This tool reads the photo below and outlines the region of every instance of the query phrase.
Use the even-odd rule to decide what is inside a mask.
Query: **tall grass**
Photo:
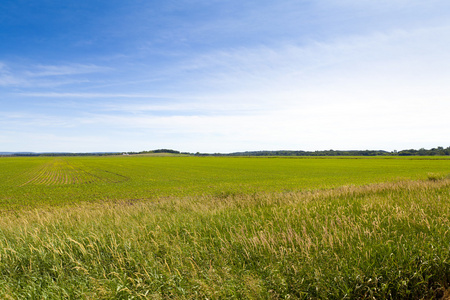
[[[7,299],[156,299],[177,298],[181,299],[260,298],[285,299],[407,299],[436,298],[443,295],[450,282],[450,179],[442,178],[437,180],[396,182],[359,186],[347,186],[325,190],[296,192],[161,198],[153,201],[124,201],[84,204],[75,206],[3,212],[0,221],[0,297]]]

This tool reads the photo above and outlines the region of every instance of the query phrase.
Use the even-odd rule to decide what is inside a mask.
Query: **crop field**
[[[115,156],[108,157],[0,157],[0,299],[340,299],[447,299],[450,295],[450,160],[442,157],[380,158],[295,158]]]
[[[0,208],[42,207],[48,205],[74,204],[84,202],[94,202],[99,200],[132,201],[155,199],[162,197],[208,195],[223,197],[230,195],[282,192],[291,192],[307,190],[325,189],[347,185],[360,185],[391,181],[425,179],[429,176],[446,176],[450,171],[450,159],[428,159],[374,158],[370,159],[344,158],[337,159],[325,158],[239,158],[217,157],[159,157],[119,156],[117,157],[41,157],[33,158],[21,157],[0,158]]]

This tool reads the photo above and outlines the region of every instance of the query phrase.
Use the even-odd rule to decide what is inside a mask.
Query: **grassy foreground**
[[[430,299],[442,297],[450,282],[450,179],[430,177],[430,180],[392,182],[359,186],[347,186],[314,191],[280,192],[265,192],[242,195],[210,195],[161,198],[157,201],[122,201],[99,203],[81,203],[76,206],[3,212],[0,221],[0,297],[4,299],[207,299],[231,298],[314,299]]]

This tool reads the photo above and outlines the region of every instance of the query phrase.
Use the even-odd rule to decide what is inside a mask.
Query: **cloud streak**
[[[34,67],[32,71],[25,71],[24,74],[30,77],[39,77],[58,76],[62,76],[75,75],[95,73],[100,73],[108,71],[111,71],[111,68],[102,66],[92,65],[70,64],[72,65],[38,65]]]
[[[90,81],[86,75],[98,73],[112,72],[110,67],[91,65],[74,64],[54,65],[37,65],[27,66],[15,63],[8,64],[4,62],[0,62],[0,86],[9,87],[33,88],[50,87],[56,87],[64,85],[68,85]]]

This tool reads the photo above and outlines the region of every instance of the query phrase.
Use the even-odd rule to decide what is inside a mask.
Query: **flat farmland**
[[[380,158],[331,158],[169,157],[118,156],[114,157],[0,157],[0,298],[5,299],[448,299],[450,292],[450,160],[442,157]]]
[[[0,208],[38,207],[44,205],[53,205],[110,200],[117,201],[133,201],[174,196],[178,197],[200,195],[224,196],[265,192],[292,192],[306,190],[326,189],[346,185],[361,185],[391,181],[425,179],[429,176],[446,176],[450,171],[450,160],[431,158],[302,158],[196,157],[177,157],[118,156],[114,157],[24,157],[0,158]]]

